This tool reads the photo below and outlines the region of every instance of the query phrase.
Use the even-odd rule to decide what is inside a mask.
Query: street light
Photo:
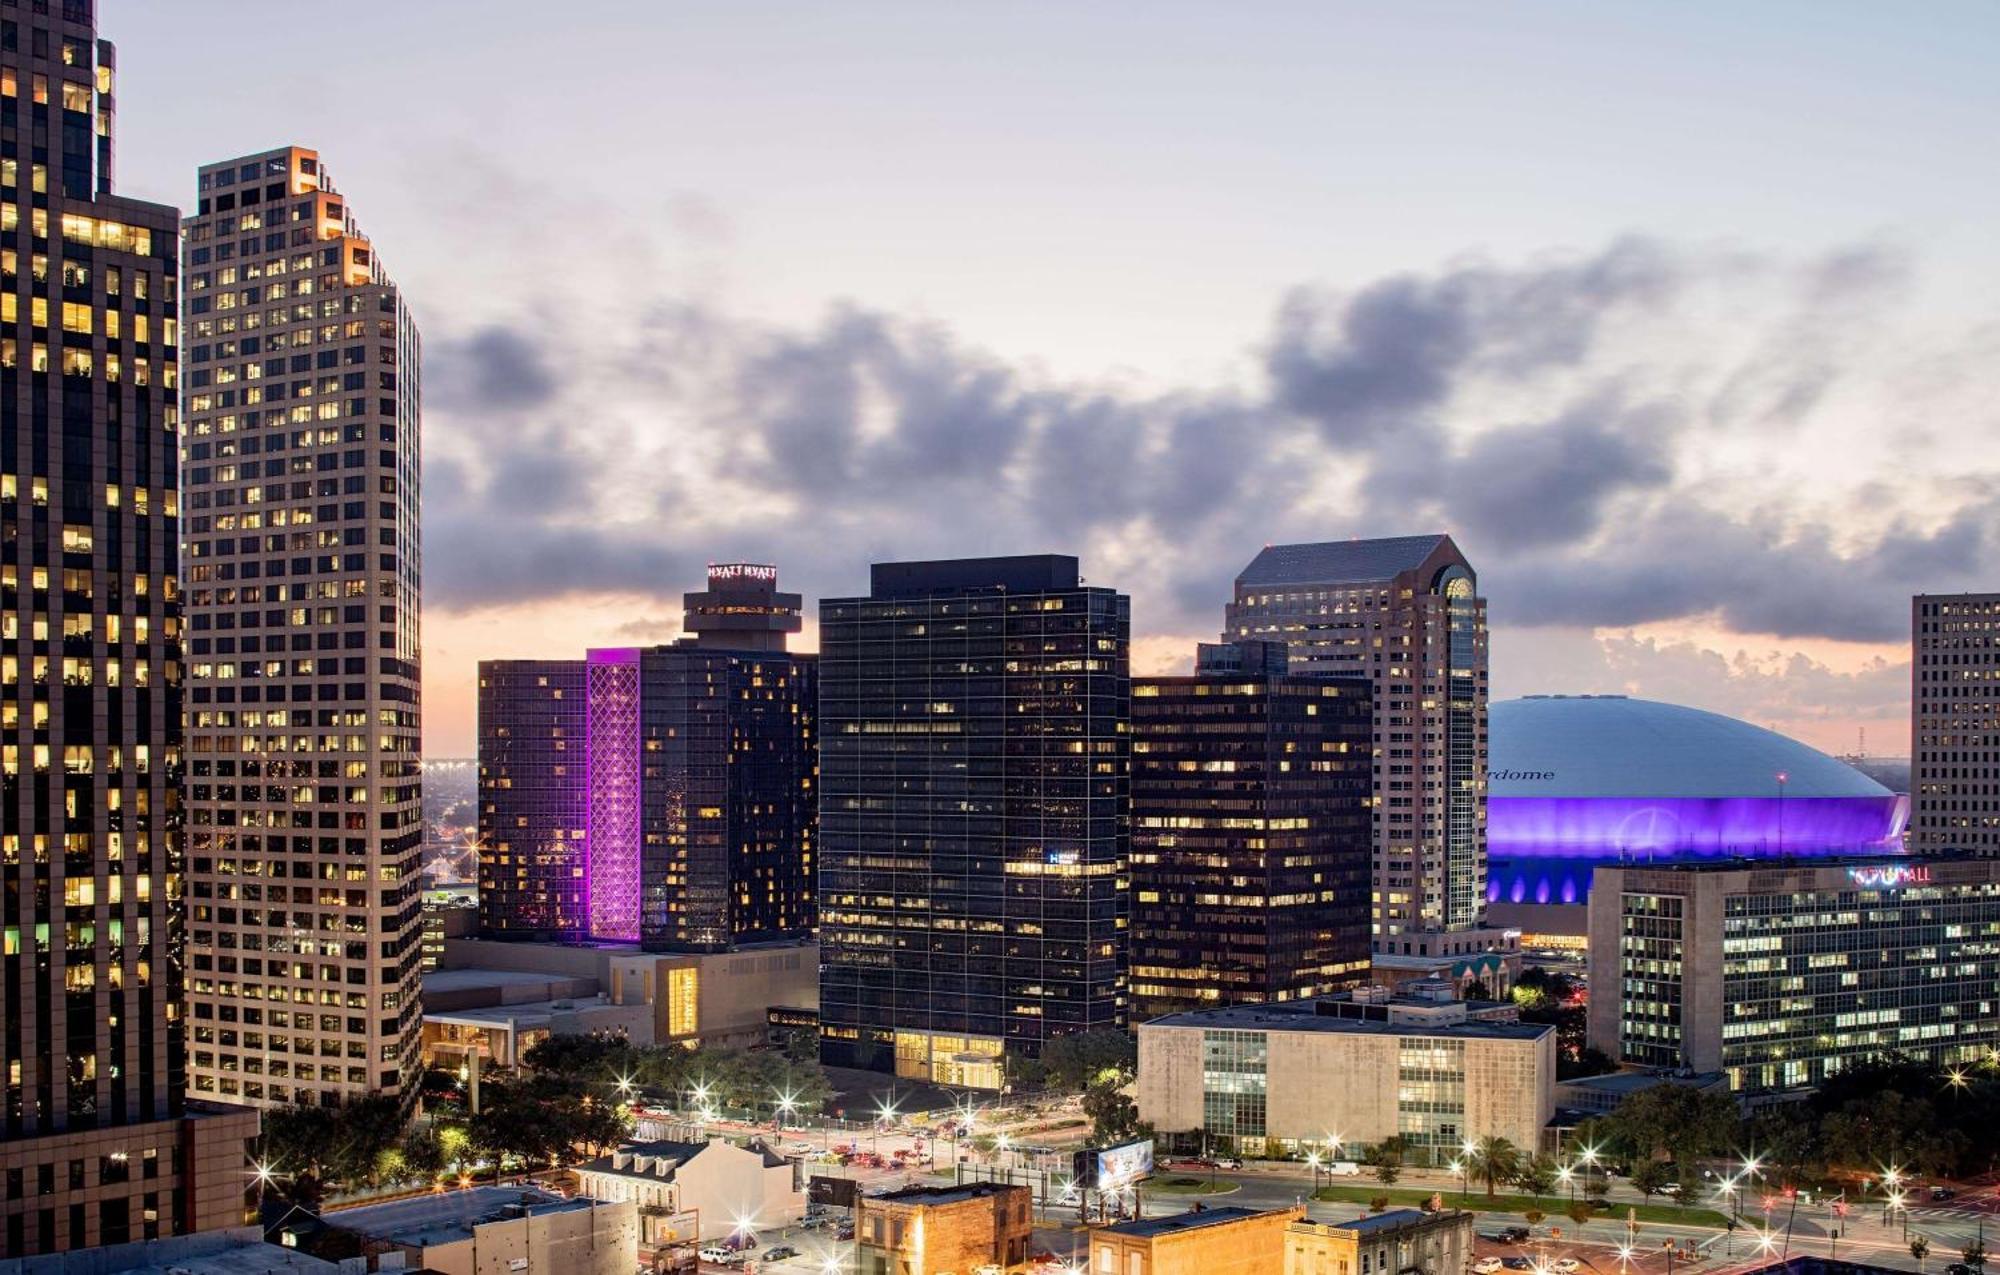
[[[1570,1200],[1573,1206],[1576,1200],[1574,1174],[1571,1164],[1565,1163],[1559,1167],[1557,1175],[1559,1185],[1568,1185]]]
[[[1306,1157],[1306,1161],[1312,1173],[1312,1188],[1315,1194],[1319,1188],[1319,1179],[1321,1164],[1321,1160],[1318,1152],[1309,1152]]]
[[[1449,1169],[1461,1177],[1461,1204],[1463,1204],[1468,1194],[1467,1177],[1467,1164],[1463,1158],[1454,1158],[1449,1165]]]

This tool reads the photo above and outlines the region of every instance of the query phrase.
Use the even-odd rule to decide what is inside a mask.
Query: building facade
[[[1282,1265],[1271,1267],[1287,1275],[1455,1275],[1470,1270],[1474,1251],[1474,1214],[1469,1210],[1447,1209],[1432,1212],[1406,1208],[1390,1210],[1339,1224],[1300,1219],[1285,1229]]]
[[[1947,1065],[1985,1060],[2000,1042],[2000,860],[1895,857],[1793,864],[1750,863],[1600,868],[1589,905],[1590,969],[1589,1042],[1622,1063],[1725,1073],[1731,1090],[1749,1096],[1811,1087],[1850,1062],[1901,1051]]]
[[[821,624],[821,1018],[824,1061],[961,1085],[998,1088],[1002,1051],[1033,1055],[1051,1037],[1125,1022],[1130,735],[1129,599],[1109,588],[1083,586],[1074,557],[1049,556],[875,565],[870,596],[824,601]]]
[[[1090,1229],[1088,1271],[1110,1275],[1266,1275],[1281,1270],[1288,1226],[1305,1217],[1303,1207],[1262,1211],[1233,1206],[1203,1207],[1176,1214],[1121,1222]]]
[[[1372,758],[1371,688],[1362,678],[1289,676],[1283,643],[1248,642],[1201,647],[1195,676],[1133,679],[1131,994],[1134,1020],[1221,1004],[1281,1001],[1321,995],[1363,982],[1369,970]]]
[[[1374,942],[1385,950],[1398,951],[1412,931],[1476,929],[1486,897],[1487,643],[1485,606],[1471,565],[1446,535],[1266,547],[1239,575],[1225,618],[1223,640],[1262,639],[1287,642],[1294,672],[1367,678],[1375,707]]]
[[[1967,850],[1986,855],[2000,855],[2000,593],[1916,596],[1912,609],[1912,807],[1908,845],[1911,851]]]
[[[991,1266],[1013,1271],[1027,1261],[1033,1226],[1033,1198],[1028,1186],[991,1183],[969,1183],[957,1186],[909,1187],[879,1195],[862,1195],[856,1204],[854,1275],[956,1275]]]
[[[1556,1060],[1554,1027],[1475,1016],[1478,1008],[1462,1002],[1422,1005],[1330,1001],[1287,1005],[1243,1006],[1167,1016],[1139,1026],[1138,1109],[1169,1150],[1230,1149],[1247,1156],[1338,1150],[1330,1141],[1351,1147],[1400,1134],[1408,1139],[1415,1164],[1444,1164],[1470,1139],[1504,1137],[1518,1147],[1535,1148],[1552,1116]]]
[[[191,1093],[263,1106],[404,1091],[418,1064],[420,938],[420,348],[409,307],[315,151],[292,146],[201,167],[197,210],[184,227],[187,335],[184,556],[188,575]]]
[[[115,50],[97,36],[90,2],[0,6],[0,527],[0,779],[5,798],[0,847],[0,1252],[23,1257],[150,1239],[241,1223],[245,1140],[257,1132],[254,1112],[200,1111],[184,1105],[186,1038],[183,973],[183,612],[179,564],[178,211],[114,194]]]
[[[741,1231],[747,1218],[759,1229],[791,1227],[804,1219],[807,1211],[805,1163],[778,1155],[760,1142],[743,1147],[719,1137],[702,1142],[632,1142],[576,1167],[579,1194],[601,1201],[631,1203],[645,1211],[690,1219],[674,1236],[652,1236],[654,1243],[683,1239],[719,1239]]]
[[[580,941],[588,936],[585,868],[586,802],[586,676],[582,660],[499,660],[479,663],[477,701],[479,917],[481,932],[492,936],[547,941]]]
[[[762,564],[712,565],[706,591],[686,594],[686,637],[668,646],[592,650],[581,660],[483,662],[480,666],[479,781],[482,932],[491,938],[635,942],[652,951],[718,952],[740,945],[799,939],[812,931],[817,819],[817,659],[785,650],[785,639],[801,627],[799,595],[778,592],[776,569]]]

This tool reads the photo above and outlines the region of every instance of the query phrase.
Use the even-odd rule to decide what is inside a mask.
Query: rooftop
[[[1445,1214],[1434,1214],[1415,1209],[1395,1209],[1345,1222],[1331,1224],[1331,1229],[1350,1231],[1360,1234],[1370,1234],[1400,1229],[1404,1227],[1423,1224]]]
[[[1720,1072],[1698,1073],[1682,1076],[1666,1073],[1639,1071],[1622,1071],[1600,1075],[1574,1078],[1559,1082],[1565,1086],[1621,1095],[1627,1095],[1664,1084],[1673,1084],[1696,1088],[1719,1086],[1726,1082],[1726,1075]]]
[[[1382,1036],[1412,1036],[1454,1039],[1536,1040],[1554,1031],[1552,1024],[1474,1020],[1446,1024],[1418,1022],[1413,1023],[1338,1017],[1316,1013],[1311,1002],[1282,1005],[1243,1005],[1173,1014],[1145,1023],[1144,1027],[1164,1027],[1306,1032]]]
[[[354,1233],[408,1247],[426,1247],[457,1242],[471,1237],[475,1227],[527,1215],[539,1215],[588,1209],[597,1203],[587,1198],[567,1198],[534,1188],[515,1186],[487,1186],[410,1198],[383,1204],[323,1213],[323,1223]]]
[[[296,1272],[300,1275],[338,1275],[340,1266],[296,1250],[267,1243],[257,1227],[243,1227],[154,1240],[98,1247],[26,1259],[0,1260],[0,1275],[190,1275],[275,1275],[280,1272]]]
[[[941,1205],[994,1196],[1012,1191],[1029,1189],[1023,1186],[986,1182],[973,1182],[951,1186],[914,1186],[881,1194],[863,1197],[865,1202],[885,1202],[918,1205]]]
[[[1237,577],[1237,585],[1255,585],[1372,583],[1391,580],[1403,572],[1416,570],[1441,546],[1449,543],[1448,535],[1428,535],[1266,546]]]
[[[1080,585],[1078,558],[1051,554],[967,559],[878,563],[871,565],[871,593],[874,598],[903,597],[997,590],[1032,593],[1076,590]]]
[[[1241,1221],[1265,1215],[1269,1211],[1237,1206],[1194,1209],[1175,1215],[1122,1222],[1101,1228],[1106,1233],[1145,1238],[1152,1238]]]
[[[570,976],[537,972],[462,967],[436,970],[425,972],[421,981],[427,993],[451,992],[490,988],[509,988],[540,989],[548,987],[552,980],[568,982],[578,981]]]

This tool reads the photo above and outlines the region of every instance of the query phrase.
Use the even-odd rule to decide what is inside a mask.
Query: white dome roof
[[[1788,737],[1733,718],[1688,707],[1620,696],[1532,696],[1489,705],[1489,796],[1497,798],[1526,797],[1777,797],[1782,773],[1784,798],[1886,798],[1890,791],[1851,766]]]

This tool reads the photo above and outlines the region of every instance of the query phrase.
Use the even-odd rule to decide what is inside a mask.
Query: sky
[[[348,0],[337,10],[223,0],[103,0],[100,30],[119,45],[119,189],[186,206],[197,164],[292,143],[316,148],[415,308],[425,337],[425,733],[429,756],[473,753],[475,662],[670,639],[707,561],[771,561],[808,600],[864,592],[871,560],[1060,551],[1133,596],[1136,670],[1173,672],[1218,631],[1231,580],[1265,543],[1449,531],[1475,565],[1491,610],[1493,694],[1624,692],[1732,713],[1836,752],[1907,753],[1909,595],[2000,586],[2000,258],[1994,5],[1411,3],[685,3],[609,0],[562,8],[519,0]]]

